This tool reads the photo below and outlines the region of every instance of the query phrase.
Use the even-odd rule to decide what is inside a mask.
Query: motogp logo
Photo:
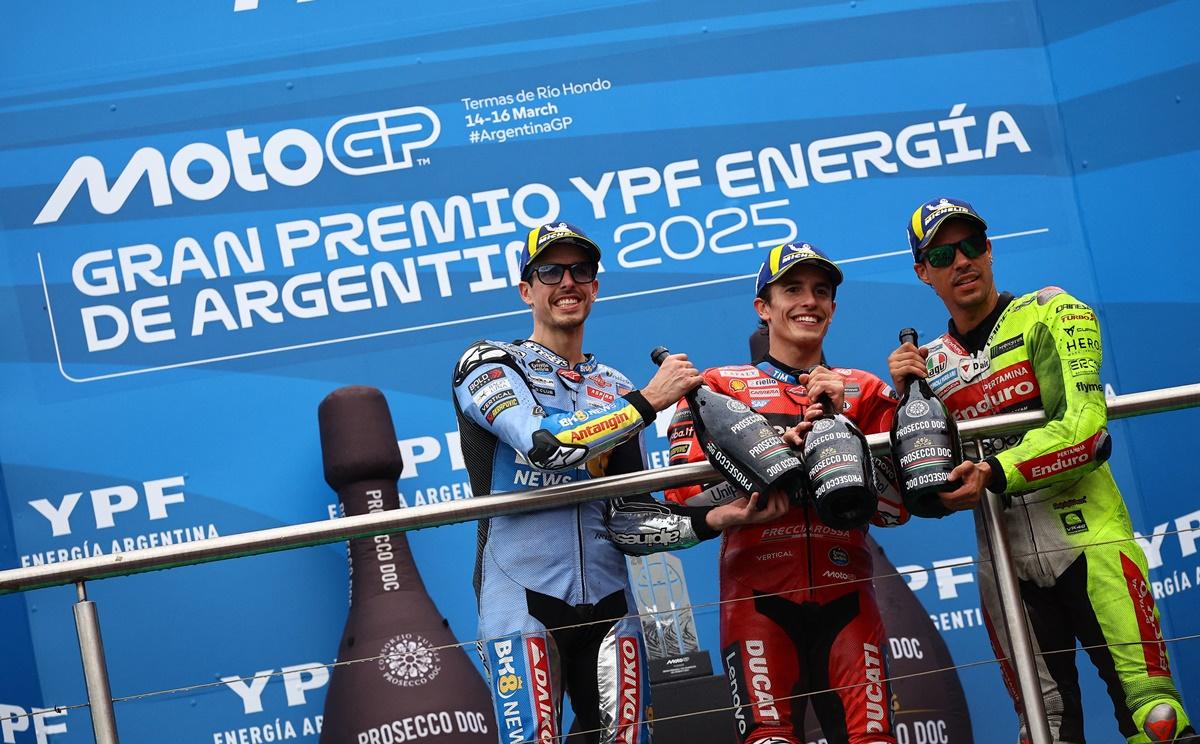
[[[417,162],[427,164],[428,158],[414,159],[414,151],[434,145],[441,133],[441,122],[432,110],[421,105],[350,116],[335,121],[321,138],[300,128],[288,128],[266,135],[239,128],[224,132],[224,141],[213,142],[201,141],[185,144],[169,156],[154,147],[142,147],[135,151],[110,186],[106,167],[96,156],[82,155],[72,163],[33,222],[37,224],[56,223],[79,191],[85,188],[93,210],[108,216],[119,212],[145,179],[154,208],[171,205],[177,196],[193,201],[208,201],[221,195],[232,183],[245,192],[267,191],[273,183],[291,187],[303,186],[315,180],[327,162],[346,175],[357,176],[410,168]]]

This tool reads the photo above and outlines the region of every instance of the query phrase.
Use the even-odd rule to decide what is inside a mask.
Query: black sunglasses
[[[598,265],[593,261],[587,261],[566,265],[568,264],[545,263],[527,269],[527,281],[531,281],[535,274],[543,284],[552,285],[560,284],[567,270],[569,270],[574,282],[578,284],[585,284],[594,281],[597,275]]]
[[[925,250],[921,257],[921,261],[927,261],[933,268],[944,268],[950,266],[954,261],[956,252],[960,250],[967,259],[973,259],[985,254],[987,245],[986,238],[983,234],[976,234],[957,242],[934,246]]]

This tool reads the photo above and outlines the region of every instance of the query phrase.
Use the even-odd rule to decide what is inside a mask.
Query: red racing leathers
[[[816,737],[804,730],[805,707],[810,699],[828,744],[874,744],[894,742],[885,665],[886,635],[872,588],[872,560],[866,544],[866,528],[842,532],[822,524],[807,498],[770,524],[728,528],[724,531],[720,563],[722,656],[733,694],[740,741],[802,744]],[[747,403],[780,430],[798,423],[809,402],[805,388],[796,381],[802,370],[789,369],[770,358],[757,364],[706,369],[703,381],[712,388]],[[833,368],[845,379],[845,414],[867,434],[889,430],[896,402],[890,387],[874,375],[860,370]],[[671,464],[700,461],[705,457],[694,435],[691,412],[682,400],[669,429]],[[907,520],[889,464],[876,461],[876,476],[882,487],[875,525],[892,526]],[[705,489],[699,486],[667,490],[667,499],[688,505],[719,503],[736,497],[732,487],[724,483]]]

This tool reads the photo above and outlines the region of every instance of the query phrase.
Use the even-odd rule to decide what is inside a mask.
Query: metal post
[[[1012,562],[1009,545],[1002,518],[1001,495],[986,491],[979,507],[984,519],[991,547],[990,551],[1003,614],[1009,637],[1009,646],[1018,680],[1027,728],[1031,744],[1052,744],[1035,658],[1017,578]],[[976,438],[975,442],[980,458],[984,452],[982,440]]]
[[[84,581],[77,581],[78,601],[74,606],[74,611],[81,656],[96,744],[118,744],[114,711],[96,605],[87,599]]]

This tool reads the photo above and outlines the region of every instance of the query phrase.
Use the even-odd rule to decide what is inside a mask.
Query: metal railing
[[[96,605],[86,599],[86,581],[114,577],[425,528],[625,496],[702,483],[720,477],[710,465],[704,462],[547,487],[530,491],[481,496],[462,501],[339,518],[213,538],[207,540],[78,559],[55,564],[0,571],[0,595],[75,583],[79,596],[75,616],[94,731],[99,744],[118,742]],[[1050,741],[1033,654],[1001,518],[1002,507],[1000,496],[990,493],[981,505],[993,549],[992,555],[1033,744]],[[1107,400],[1110,420],[1200,406],[1200,383],[1114,397]],[[980,452],[984,436],[1024,431],[1046,421],[1043,411],[992,416],[958,424],[963,444],[973,442]],[[888,434],[873,434],[866,438],[875,455],[889,452]]]

